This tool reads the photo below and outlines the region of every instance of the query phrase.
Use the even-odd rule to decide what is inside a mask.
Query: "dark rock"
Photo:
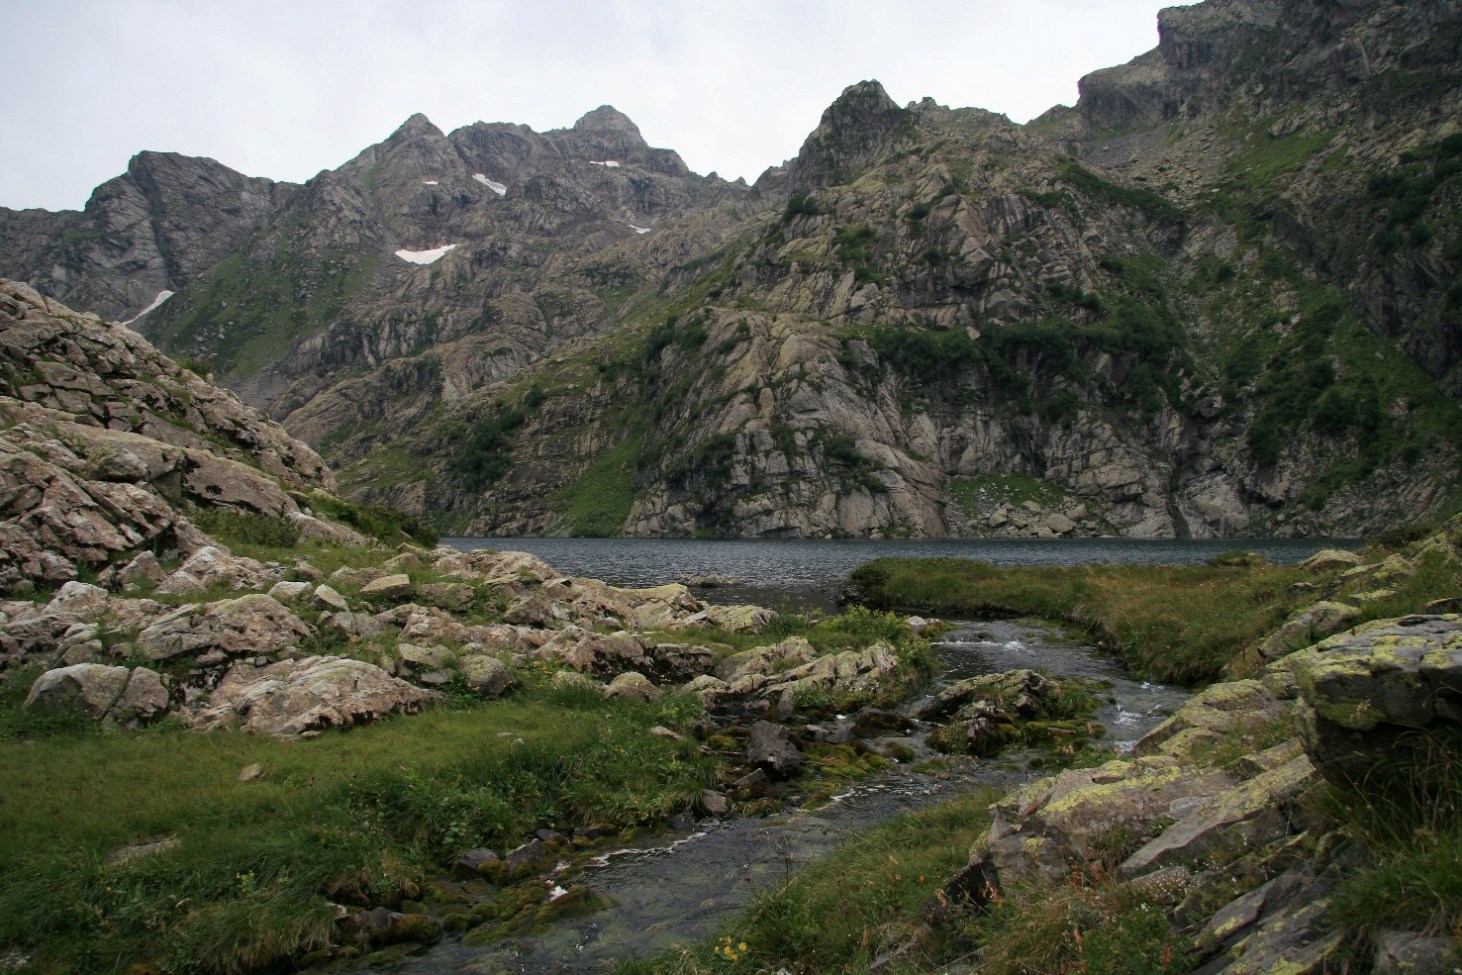
[[[701,794],[699,806],[709,816],[722,816],[729,810],[729,804],[727,799],[722,793],[712,790],[704,790]]]
[[[428,916],[397,912],[384,907],[378,907],[348,915],[337,923],[343,941],[376,946],[403,943],[425,943],[436,939],[442,933],[440,924]]]
[[[505,859],[506,868],[510,875],[515,876],[533,867],[545,858],[549,854],[542,840],[535,838],[508,852]]]
[[[505,864],[495,851],[485,848],[477,848],[463,853],[454,860],[452,865],[455,872],[461,875],[472,877],[498,874],[505,868]]]
[[[791,739],[789,731],[785,727],[766,721],[757,721],[751,728],[747,746],[747,759],[750,764],[773,778],[785,778],[794,772],[803,762],[802,755]]]
[[[1462,753],[1462,616],[1452,614],[1377,621],[1331,638],[1287,658],[1306,706],[1301,713],[1306,748],[1325,777],[1372,788],[1397,778],[1413,782],[1441,763],[1455,762]]]
[[[872,708],[863,708],[855,714],[853,720],[853,734],[858,737],[868,738],[891,732],[900,732],[909,730],[912,726],[910,719],[898,713]]]

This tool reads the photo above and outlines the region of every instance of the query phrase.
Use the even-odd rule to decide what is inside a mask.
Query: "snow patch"
[[[170,290],[161,290],[148,305],[131,318],[119,323],[125,326],[129,326],[157,308],[164,302],[176,293]]]
[[[473,175],[473,179],[486,186],[492,190],[500,196],[505,196],[507,188],[505,183],[495,181],[483,174],[479,173]]]
[[[422,180],[422,185],[434,186],[439,185],[439,181],[435,180]]]
[[[459,245],[455,244],[447,244],[437,248],[416,251],[404,249],[395,251],[395,256],[408,262],[420,265],[430,265]]]
[[[638,234],[645,234],[650,232],[652,228],[638,226],[631,223],[627,225]]]
[[[619,161],[610,160],[600,161],[594,161],[590,160],[591,165],[603,166],[609,168],[620,168],[621,165]]]

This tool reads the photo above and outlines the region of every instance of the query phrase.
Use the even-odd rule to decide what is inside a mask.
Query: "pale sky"
[[[611,104],[634,120],[651,146],[676,149],[694,171],[753,181],[767,167],[794,156],[828,104],[850,83],[877,78],[900,105],[927,96],[952,107],[981,107],[1023,122],[1057,104],[1073,104],[1080,75],[1129,60],[1155,46],[1159,0],[603,0],[416,0],[0,0],[0,207],[81,208],[94,186],[124,172],[129,158],[144,148],[210,157],[248,175],[301,182],[382,140],[414,112],[422,112],[445,131],[479,120],[524,123],[539,131],[566,127],[600,104]]]

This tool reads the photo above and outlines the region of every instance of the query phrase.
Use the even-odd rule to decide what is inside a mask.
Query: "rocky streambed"
[[[679,822],[679,828],[646,835],[627,847],[608,847],[576,856],[566,844],[563,855],[546,858],[536,879],[545,902],[572,899],[561,915],[527,933],[487,937],[452,937],[408,957],[378,956],[372,965],[346,969],[352,972],[387,971],[420,975],[445,971],[546,973],[600,971],[614,961],[651,956],[708,940],[756,897],[845,840],[900,813],[959,798],[983,787],[1006,791],[1031,783],[1051,758],[1050,749],[1014,745],[991,757],[942,754],[931,747],[930,737],[948,725],[918,718],[967,686],[1039,668],[1055,677],[1087,680],[1099,695],[1091,738],[1122,754],[1191,696],[1183,690],[1130,679],[1117,662],[1071,632],[1032,621],[958,621],[934,643],[940,669],[924,697],[893,712],[868,711],[807,722],[794,713],[782,715],[781,726],[794,729],[789,738],[857,740],[860,747],[901,757],[880,773],[850,783],[835,793],[787,790],[787,805],[762,815],[717,815]],[[501,895],[496,884],[458,879],[436,888],[459,908]],[[878,714],[886,728],[863,739],[854,734],[873,727]]]

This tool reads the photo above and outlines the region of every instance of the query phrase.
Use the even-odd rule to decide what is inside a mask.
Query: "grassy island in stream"
[[[1264,560],[1235,553],[1202,566],[1121,566],[999,567],[984,562],[950,558],[888,558],[875,560],[853,570],[848,591],[856,602],[875,607],[946,616],[1028,616],[1068,622],[1090,631],[1102,649],[1120,656],[1135,673],[1156,680],[1190,685],[1210,682],[1243,667],[1259,641],[1302,608],[1317,601],[1321,592],[1314,573],[1297,567],[1264,564]],[[1381,597],[1365,602],[1353,622],[1392,617],[1415,611],[1430,601],[1456,595],[1460,589],[1457,568],[1434,556],[1422,559],[1415,574],[1396,581]],[[1338,569],[1320,581],[1338,581]]]

